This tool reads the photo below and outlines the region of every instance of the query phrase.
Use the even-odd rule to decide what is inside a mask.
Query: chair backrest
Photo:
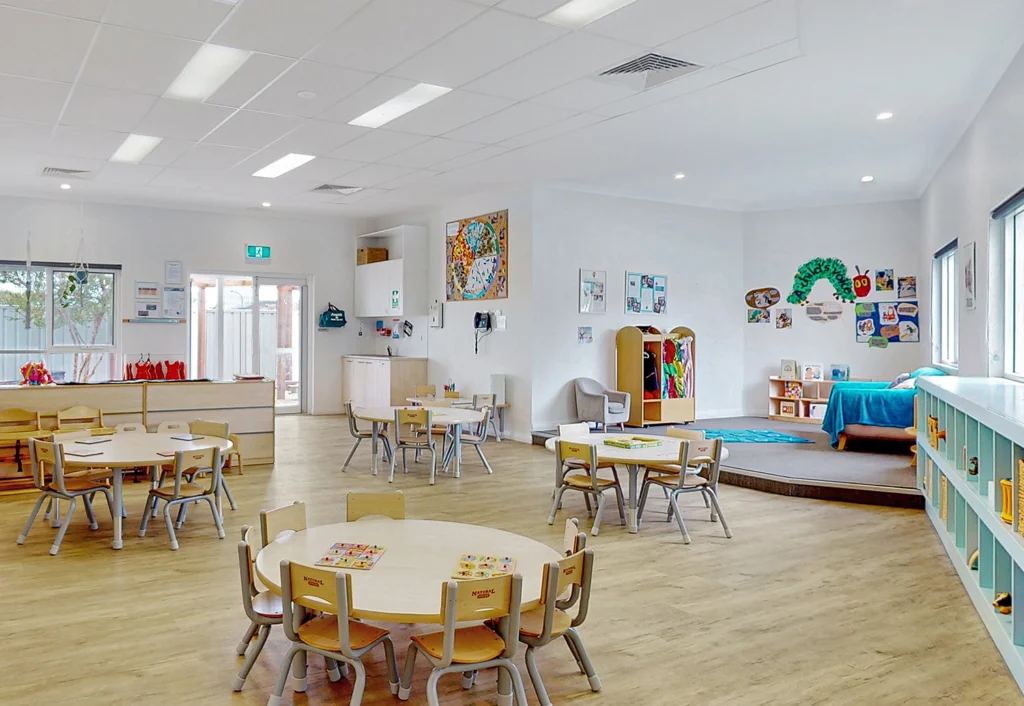
[[[364,493],[349,491],[347,495],[346,512],[346,522],[353,522],[367,516],[390,518],[398,520],[405,519],[405,495],[402,491],[382,493]]]
[[[666,435],[670,437],[690,440],[691,441],[695,441],[704,440],[706,437],[705,431],[696,429],[687,429],[680,427],[669,427],[666,431]]]
[[[456,623],[507,618],[503,622],[507,629],[500,634],[506,646],[501,656],[508,658],[514,657],[518,638],[522,591],[522,575],[518,574],[497,577],[459,581],[450,580],[441,585],[441,616],[444,627],[441,660],[437,666],[443,669],[451,664],[454,648]]]
[[[166,434],[169,433],[191,433],[189,423],[185,421],[170,421],[160,422],[157,429],[158,433]]]
[[[39,412],[34,412],[22,409],[11,408],[0,410],[0,433],[12,433],[37,431],[41,429]]]
[[[393,432],[395,443],[398,444],[403,443],[402,438],[402,427],[408,427],[411,425],[415,428],[424,429],[430,432],[432,425],[432,413],[430,409],[426,407],[416,407],[414,408],[399,408],[395,410],[395,422]]]
[[[598,492],[602,490],[598,483],[598,459],[597,446],[581,442],[561,440],[556,445],[557,467],[563,468],[569,459],[582,459],[587,465],[586,469],[591,481],[591,488]]]
[[[579,551],[558,561],[552,561],[546,565],[542,585],[541,601],[544,611],[544,620],[541,635],[537,638],[539,642],[544,643],[550,640],[556,610],[567,610],[578,602],[579,606],[576,616],[572,619],[572,626],[577,627],[585,621],[589,606],[594,554],[593,549]],[[558,598],[567,593],[569,596],[565,601]]]
[[[242,539],[238,545],[239,570],[242,594],[243,610],[252,621],[257,618],[252,606],[252,599],[258,592],[255,582],[256,578],[254,568],[253,550],[259,548],[253,546],[253,542],[258,540],[258,534],[253,526],[243,525],[241,529]]]
[[[567,518],[565,525],[563,543],[563,551],[566,556],[570,556],[584,549],[586,545],[586,534],[579,531],[579,520],[576,518]]]
[[[702,443],[707,445],[695,448],[691,441],[690,464],[701,464],[706,472],[706,477],[710,486],[718,486],[721,469],[721,458],[723,446],[722,438],[715,438]]]
[[[190,471],[211,469],[210,484],[206,491],[210,494],[214,493],[220,483],[221,464],[220,451],[217,447],[206,447],[196,449],[176,452],[174,458],[174,483],[173,498],[181,497],[181,486],[189,481],[184,476]]]
[[[692,430],[679,427],[670,427],[666,432],[667,436],[675,438],[687,440],[690,442],[689,456],[689,462],[691,466],[696,465],[695,459],[700,457],[705,458],[711,458],[713,455],[713,445],[711,441],[707,439],[704,430]]]
[[[596,380],[584,377],[575,378],[575,385],[577,390],[586,394],[604,394],[607,389],[605,386]]]
[[[415,396],[418,398],[436,396],[436,385],[432,384],[428,384],[424,385],[415,385]]]
[[[350,434],[352,436],[358,438],[358,433],[357,420],[354,412],[354,408],[351,400],[345,401],[345,412],[347,417]]]
[[[487,440],[489,429],[489,423],[491,415],[491,407],[485,406],[477,410],[482,412],[482,417],[481,421],[475,430],[475,434],[480,437],[480,441],[482,442]]]
[[[59,430],[72,430],[104,428],[103,413],[101,409],[79,405],[57,412],[57,425]]]
[[[267,546],[285,532],[292,533],[305,530],[307,526],[306,519],[306,507],[304,503],[298,501],[294,503],[270,510],[261,510],[260,517],[261,535],[263,546]]]
[[[447,399],[458,399],[461,397],[461,393],[457,391],[445,391],[444,396]]]
[[[189,423],[189,430],[192,435],[207,436],[226,439],[230,436],[229,424],[226,422],[222,422],[203,420],[194,420]]]
[[[282,614],[284,631],[290,640],[297,642],[301,641],[295,628],[293,615],[294,603],[299,603],[307,608],[338,616],[338,635],[341,653],[347,657],[354,658],[351,648],[348,618],[351,614],[352,598],[351,577],[346,573],[319,567],[305,565],[284,560],[281,563],[281,593],[283,610]]]
[[[590,434],[590,428],[588,422],[578,422],[580,423],[564,424],[557,425],[558,436],[578,436]]]
[[[493,408],[495,404],[495,395],[492,393],[487,393],[485,394],[474,394],[472,404],[474,409],[480,410],[484,407],[488,407]]]
[[[29,445],[33,482],[37,489],[42,490],[46,487],[45,473],[47,467],[52,477],[51,483],[60,493],[65,493],[63,465],[64,457],[60,444],[36,439],[29,439]]]
[[[116,426],[116,431],[119,433],[147,433],[147,427],[141,423],[121,423]]]

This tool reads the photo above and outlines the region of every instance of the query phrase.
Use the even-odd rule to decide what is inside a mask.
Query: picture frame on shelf
[[[796,401],[783,400],[779,402],[779,412],[780,416],[795,417],[796,415]]]
[[[781,370],[779,378],[783,380],[799,380],[799,375],[798,364],[796,360],[786,359],[782,359],[781,364]]]
[[[803,381],[824,381],[824,369],[822,364],[818,363],[806,363],[801,366],[801,375],[800,379]]]
[[[850,366],[846,364],[838,364],[834,363],[829,366],[830,370],[830,381],[837,382],[849,381],[851,373],[850,370]]]

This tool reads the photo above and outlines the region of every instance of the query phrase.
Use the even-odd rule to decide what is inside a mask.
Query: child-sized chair
[[[285,533],[293,533],[306,530],[307,526],[306,513],[306,507],[304,503],[297,501],[293,503],[271,510],[261,510],[260,519],[262,546],[266,546]]]
[[[365,517],[381,517],[399,520],[405,518],[405,496],[403,492],[399,491],[391,493],[365,493],[350,491],[346,497],[346,522],[353,522]]]
[[[437,467],[437,451],[436,442],[433,437],[433,419],[431,409],[423,407],[411,409],[399,408],[395,410],[395,418],[393,430],[393,440],[389,482],[393,482],[398,453],[401,450],[403,471],[408,473],[407,458],[407,451],[412,450],[416,452],[427,451],[431,452],[431,459],[430,486],[435,483]],[[414,430],[411,436],[403,436],[403,426],[407,429],[411,426]]]
[[[219,538],[223,539],[225,534],[215,500],[215,493],[220,481],[221,460],[219,451],[215,446],[210,448],[176,452],[175,457],[173,475],[173,486],[151,488],[148,497],[139,533],[139,537],[145,537],[151,512],[155,512],[160,501],[165,503],[163,513],[170,540],[171,551],[177,551],[179,547],[171,514],[171,509],[176,506],[183,507],[188,504],[203,501],[209,504]],[[204,487],[188,480],[190,474],[195,477],[194,471],[204,468],[212,469],[209,487]]]
[[[556,464],[559,469],[565,468],[566,460],[572,458],[583,459],[587,473],[570,473],[562,476],[561,484],[557,489],[548,521],[548,525],[553,525],[557,512],[560,507],[563,493],[567,490],[581,492],[588,500],[587,505],[589,510],[589,497],[594,496],[597,501],[597,508],[591,533],[598,536],[603,512],[606,502],[606,492],[613,491],[615,495],[622,525],[626,525],[625,510],[625,503],[622,490],[617,480],[598,477],[598,462],[597,447],[579,442],[559,440],[556,446]]]
[[[267,640],[273,626],[282,624],[283,611],[281,598],[268,591],[260,591],[256,585],[254,565],[253,549],[259,550],[259,546],[252,546],[260,538],[256,527],[242,526],[242,539],[239,543],[238,550],[243,609],[251,624],[237,647],[237,654],[248,655],[233,683],[233,691],[241,691],[248,676]],[[259,634],[255,645],[250,644],[257,632]]]

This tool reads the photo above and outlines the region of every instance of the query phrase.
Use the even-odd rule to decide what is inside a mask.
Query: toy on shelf
[[[21,367],[20,371],[23,379],[18,385],[25,386],[50,385],[54,382],[50,373],[43,362],[27,362]]]
[[[968,475],[975,476],[979,475],[979,461],[978,457],[971,457],[967,465],[967,471]]]
[[[939,422],[938,418],[930,415],[927,420],[927,425],[930,445],[934,450],[939,450],[939,441],[947,438],[946,430],[939,430],[938,426]]]
[[[1002,499],[1000,517],[1002,521],[1008,524],[1013,524],[1013,486],[1012,481],[1005,479],[1001,479],[1000,484]]]
[[[1010,615],[1012,612],[1012,601],[1011,594],[1006,592],[997,593],[993,602],[996,612],[1005,615]]]

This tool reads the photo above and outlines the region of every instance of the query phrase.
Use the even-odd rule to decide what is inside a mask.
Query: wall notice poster
[[[136,299],[159,299],[159,282],[137,281],[135,283],[135,295]]]
[[[965,309],[973,311],[976,307],[976,287],[977,283],[976,276],[975,247],[975,242],[970,242],[961,247],[959,255],[960,264],[963,274],[962,290],[963,292]]]
[[[917,301],[902,301],[900,302],[865,302],[856,304],[856,340],[860,343],[868,343],[873,347],[884,347],[880,342],[893,343],[915,343],[920,341],[919,318],[919,309]]]
[[[508,211],[504,210],[448,223],[446,227],[446,301],[484,300],[508,298]]]
[[[625,299],[625,313],[656,314],[662,315],[667,313],[667,276],[627,272],[626,276]]]
[[[183,318],[185,315],[186,301],[186,291],[184,287],[163,287],[163,318]]]
[[[607,310],[607,272],[581,269],[579,275],[579,313],[605,314]]]
[[[159,310],[160,306],[158,301],[144,298],[136,298],[136,307],[135,318],[154,318],[159,316]]]

